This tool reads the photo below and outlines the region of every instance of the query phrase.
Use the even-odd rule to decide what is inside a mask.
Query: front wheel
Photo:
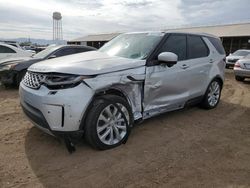
[[[216,79],[214,80],[210,83],[204,96],[203,100],[201,104],[202,107],[206,109],[210,109],[214,108],[218,105],[220,98],[221,94],[222,84]]]
[[[103,150],[113,148],[120,145],[120,144],[125,143],[128,138],[133,121],[131,109],[129,105],[126,100],[121,97],[113,95],[108,95],[96,99],[94,102],[92,107],[87,115],[85,129],[85,138],[88,143],[94,148]]]

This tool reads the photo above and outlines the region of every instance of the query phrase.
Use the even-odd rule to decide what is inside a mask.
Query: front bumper
[[[250,70],[246,69],[238,68],[239,67],[236,68],[235,66],[234,71],[235,76],[238,76],[246,78],[250,78]]]
[[[226,61],[226,66],[231,67],[233,67],[235,64],[235,62],[230,62]]]
[[[82,83],[77,86],[73,88],[57,90],[49,90],[46,86],[41,86],[38,90],[29,88],[22,83],[21,82],[19,89],[20,98],[20,102],[24,112],[29,119],[37,126],[44,131],[48,133],[56,134],[53,133],[60,132],[65,133],[79,131],[81,126],[83,116],[88,106],[91,101],[94,94],[93,90],[84,84]]]

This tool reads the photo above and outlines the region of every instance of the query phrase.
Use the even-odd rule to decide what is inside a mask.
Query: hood
[[[238,59],[236,60],[243,58],[245,56],[240,56],[230,55],[225,58],[227,59],[234,60]]]
[[[24,57],[22,58],[11,58],[5,59],[5,60],[0,62],[0,67],[3,67],[9,65],[15,64],[15,66],[11,69],[14,70],[19,71],[28,69],[28,67],[35,63],[36,63],[42,60],[43,59],[37,58],[28,57]]]
[[[133,68],[145,65],[145,60],[139,60],[123,58],[122,57],[110,56],[104,53],[97,51],[89,51],[91,52],[86,52],[67,56],[48,60],[42,61],[31,66],[28,70],[36,72],[42,72],[49,73],[47,72],[62,73],[70,74],[87,75],[93,75],[100,74],[117,71]]]
[[[9,58],[5,58],[0,60],[0,65],[9,64],[18,62],[22,61],[26,61],[32,59],[32,57],[13,57]]]

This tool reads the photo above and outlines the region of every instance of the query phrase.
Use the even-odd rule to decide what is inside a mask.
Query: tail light
[[[234,66],[236,68],[240,68],[241,67],[239,62],[237,61]]]

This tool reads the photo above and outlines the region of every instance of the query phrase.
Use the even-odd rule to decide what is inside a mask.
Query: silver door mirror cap
[[[158,57],[158,61],[162,62],[160,63],[172,64],[176,64],[178,59],[178,57],[175,53],[169,52],[163,52],[159,54]]]

